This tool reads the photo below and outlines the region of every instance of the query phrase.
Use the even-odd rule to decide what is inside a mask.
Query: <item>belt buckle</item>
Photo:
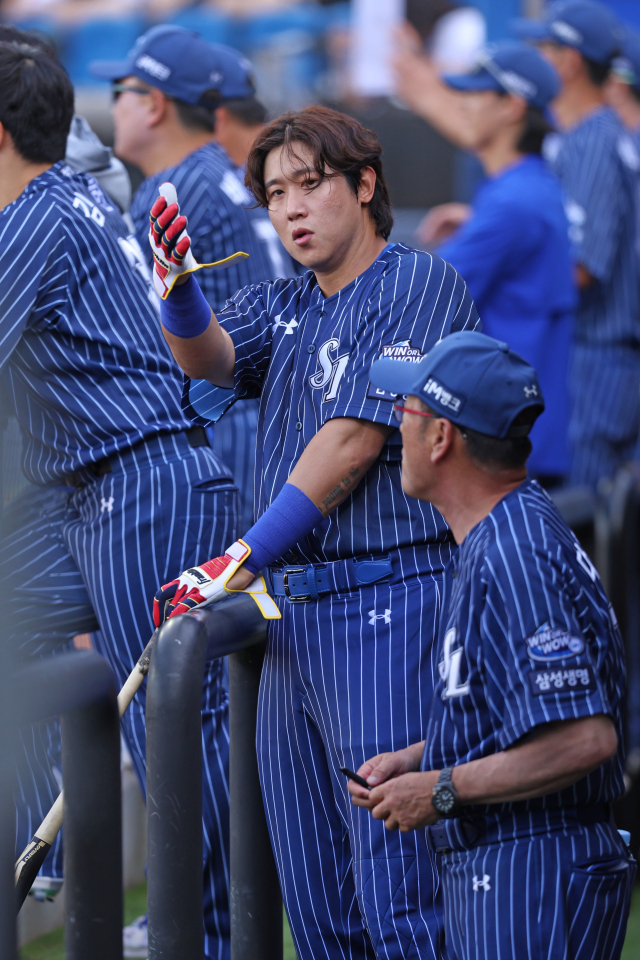
[[[307,567],[290,567],[284,569],[283,576],[283,588],[286,598],[292,603],[298,603],[309,602],[312,598],[311,594],[297,597],[292,596],[289,589],[288,580],[289,574],[305,573]]]

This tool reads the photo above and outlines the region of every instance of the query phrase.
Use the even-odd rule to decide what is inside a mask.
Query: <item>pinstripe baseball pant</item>
[[[299,960],[439,958],[443,927],[435,861],[427,846],[424,831],[410,834],[391,833],[366,811],[352,806],[340,766],[356,769],[368,758],[381,752],[396,750],[423,739],[437,668],[435,652],[441,593],[440,574],[415,576],[405,580],[394,574],[391,583],[373,584],[343,595],[331,594],[311,603],[279,602],[284,617],[270,625],[259,700],[257,741],[259,766],[268,824],[287,912]]]
[[[151,602],[157,587],[187,567],[219,554],[235,539],[237,493],[226,470],[208,447],[191,448],[183,434],[160,438],[111,458],[112,471],[75,490],[69,487],[29,488],[9,507],[0,554],[3,596],[9,596],[13,642],[24,655],[44,655],[63,647],[75,633],[101,626],[92,636],[94,647],[107,658],[122,686],[152,633]],[[228,866],[228,694],[223,678],[223,661],[209,662],[203,685],[203,784],[205,956],[225,960],[229,957]],[[59,790],[50,769],[59,759],[59,727],[48,723],[23,734],[23,748],[19,761],[17,850],[23,849]],[[123,719],[122,730],[144,790],[145,689],[143,685]],[[57,843],[43,871],[47,875],[61,875],[60,847]]]
[[[452,841],[452,851],[441,853],[445,912],[447,960],[484,960],[489,957],[519,960],[619,960],[625,935],[636,865],[613,825],[604,822],[585,827],[567,817],[565,828],[559,822],[532,830],[513,831],[508,818],[492,832],[504,835],[504,840],[468,846],[462,839]]]

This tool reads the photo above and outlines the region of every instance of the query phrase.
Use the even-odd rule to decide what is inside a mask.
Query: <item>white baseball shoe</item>
[[[123,958],[142,958],[142,960],[148,957],[148,923],[147,914],[137,918],[129,925],[123,928]]]

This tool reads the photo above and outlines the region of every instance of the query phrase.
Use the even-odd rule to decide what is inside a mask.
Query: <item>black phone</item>
[[[367,789],[371,790],[372,786],[362,777],[357,774],[348,768],[339,768],[341,773],[359,785]]]

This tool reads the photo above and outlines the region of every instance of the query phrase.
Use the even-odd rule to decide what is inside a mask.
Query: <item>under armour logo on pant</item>
[[[481,880],[476,876],[473,877],[473,893],[481,891],[487,892],[491,890],[490,882],[490,875],[484,874]]]
[[[113,508],[114,502],[114,498],[115,497],[111,496],[107,499],[103,497],[101,499],[101,512],[102,514],[105,510],[109,513],[111,513]]]
[[[391,610],[386,608],[384,614],[377,615],[375,609],[370,611],[369,612],[369,625],[375,625],[376,620],[383,620],[385,624],[389,624],[391,620]]]

